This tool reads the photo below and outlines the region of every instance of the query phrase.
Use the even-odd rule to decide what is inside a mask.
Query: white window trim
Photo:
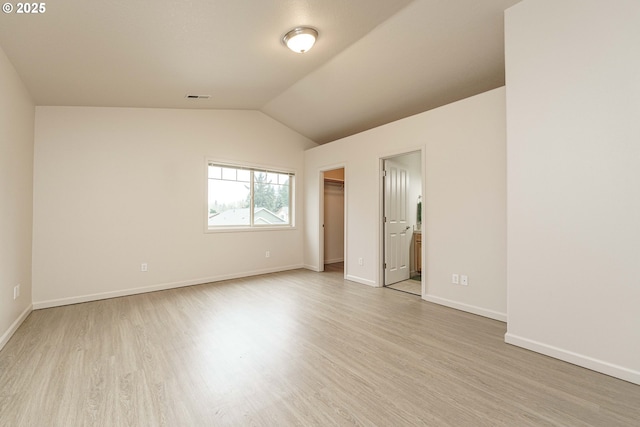
[[[296,212],[295,206],[296,200],[295,196],[297,181],[297,174],[296,170],[259,164],[243,162],[237,162],[212,158],[205,158],[204,171],[204,229],[205,233],[255,232],[268,231],[289,231],[297,229]],[[283,225],[257,225],[253,224],[253,208],[249,208],[251,225],[218,226],[213,228],[209,226],[208,222],[209,218],[208,193],[209,178],[208,171],[208,167],[212,164],[225,167],[234,168],[248,169],[252,171],[252,178],[254,171],[263,171],[275,173],[288,174],[293,177],[292,183],[289,187],[289,197],[290,223]],[[252,202],[254,188],[253,181],[250,187]]]

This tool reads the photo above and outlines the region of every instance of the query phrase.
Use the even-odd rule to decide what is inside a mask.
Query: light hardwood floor
[[[417,296],[421,296],[421,282],[413,279],[409,279],[387,286],[387,288],[412,294]]]
[[[321,273],[299,270],[43,310],[34,311],[0,353],[0,426],[260,426],[317,425],[414,426],[638,426],[640,418],[640,386],[625,382],[503,343],[506,324],[422,301],[410,294],[343,281],[341,270]]]

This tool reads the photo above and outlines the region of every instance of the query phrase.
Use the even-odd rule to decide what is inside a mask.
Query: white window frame
[[[269,166],[235,162],[221,161],[207,157],[205,164],[205,233],[232,232],[257,231],[280,230],[278,231],[296,229],[295,220],[295,197],[296,175],[296,171]],[[246,170],[250,171],[250,205],[249,209],[250,221],[248,225],[210,226],[209,221],[209,166],[215,166]],[[254,224],[254,186],[255,182],[254,173],[258,172],[284,174],[289,175],[289,222],[285,224]]]

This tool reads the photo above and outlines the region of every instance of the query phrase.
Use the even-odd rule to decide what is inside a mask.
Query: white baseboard
[[[430,302],[456,309],[478,315],[507,323],[507,314],[467,304],[430,295],[424,295],[423,299]]]
[[[318,266],[305,264],[303,267],[303,268],[316,272],[320,272],[323,270],[320,270]]]
[[[33,309],[33,305],[29,305],[11,325],[5,333],[0,338],[0,351],[3,348],[13,335],[20,326],[26,319]]]
[[[33,303],[33,309],[41,309],[67,305],[113,298],[151,292],[190,286],[203,284],[258,275],[278,272],[302,268],[302,265],[292,265],[288,266],[278,267],[269,269],[255,270],[246,272],[195,279],[184,281],[161,284],[101,293],[91,294],[80,296],[63,298],[36,302]]]
[[[373,287],[378,287],[378,286],[375,281],[370,280],[351,275],[346,275],[344,279],[355,282]]]
[[[505,335],[505,342],[520,347],[539,353],[579,366],[617,378],[636,384],[640,385],[640,372],[604,361],[539,342],[518,336],[507,332]]]
[[[325,259],[325,264],[330,264],[344,262],[344,258],[337,258],[333,259]]]

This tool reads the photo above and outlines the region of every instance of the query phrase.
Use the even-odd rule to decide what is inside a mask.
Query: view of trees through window
[[[289,207],[289,176],[283,174],[259,172],[254,172],[254,209],[262,207],[274,212],[278,211],[285,207]]]
[[[210,163],[208,167],[208,227],[241,226],[291,225],[291,189],[293,174],[231,166]]]

